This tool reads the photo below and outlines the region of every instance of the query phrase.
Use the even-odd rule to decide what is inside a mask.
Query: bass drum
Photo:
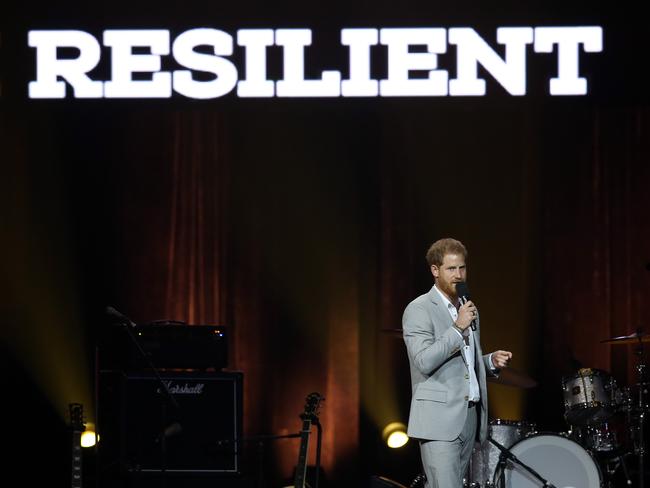
[[[552,433],[539,433],[523,439],[512,446],[510,450],[515,457],[535,471],[555,487],[588,488],[598,488],[602,486],[602,477],[600,469],[588,451],[572,440],[560,435]],[[538,479],[518,464],[508,461],[503,474],[500,467],[496,469],[493,482],[495,486],[499,486],[501,475],[505,476],[505,487],[510,488],[538,488],[542,485]]]

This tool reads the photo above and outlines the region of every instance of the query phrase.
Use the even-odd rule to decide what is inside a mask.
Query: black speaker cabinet
[[[201,373],[197,372],[162,372],[161,378],[169,394],[155,375],[147,373],[130,373],[104,377],[103,400],[100,396],[100,420],[104,426],[99,435],[106,437],[105,448],[114,452],[103,456],[107,463],[111,463],[110,457],[118,458],[122,473],[160,473],[164,471],[170,474],[236,474],[240,472],[239,442],[242,428],[242,373],[236,372]],[[119,419],[109,418],[118,414]],[[117,430],[119,439],[114,438]],[[100,438],[100,446],[105,442]]]

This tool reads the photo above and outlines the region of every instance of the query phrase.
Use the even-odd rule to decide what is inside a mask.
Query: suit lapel
[[[433,286],[428,294],[428,296],[433,305],[433,312],[443,324],[447,324],[448,328],[453,328],[454,322],[445,304],[439,294]],[[469,365],[465,356],[461,350],[460,355],[466,368],[469,370]]]
[[[433,286],[428,294],[428,296],[434,307],[433,308],[434,312],[437,316],[441,323],[447,324],[448,327],[452,327],[454,322],[450,314],[440,296]]]

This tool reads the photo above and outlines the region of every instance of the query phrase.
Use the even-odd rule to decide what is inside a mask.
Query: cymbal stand
[[[625,461],[625,457],[632,453],[620,453],[614,457],[609,460],[603,462],[606,475],[606,478],[604,486],[608,488],[614,488],[615,486],[613,477],[619,467],[622,469],[625,482],[626,486],[632,486],[632,481],[630,478],[628,470]]]
[[[647,409],[645,396],[647,392],[646,371],[646,364],[644,363],[643,344],[640,336],[635,352],[638,358],[638,363],[636,367],[638,378],[638,422],[637,426],[638,438],[638,443],[635,450],[638,458],[639,482],[639,488],[644,488],[644,463],[645,451],[644,428],[645,413]]]

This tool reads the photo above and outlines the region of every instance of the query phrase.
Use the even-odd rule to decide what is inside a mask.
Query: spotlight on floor
[[[97,438],[94,424],[89,422],[90,423],[86,423],[84,432],[81,434],[80,445],[85,448],[94,446],[97,442]]]
[[[399,422],[391,422],[383,429],[382,436],[383,439],[390,448],[399,448],[404,446],[408,442],[409,438],[406,432],[406,427],[403,423]]]

